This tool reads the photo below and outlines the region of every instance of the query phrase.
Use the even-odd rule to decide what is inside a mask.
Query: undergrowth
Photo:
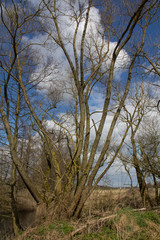
[[[19,233],[19,239],[24,240],[39,240],[37,239],[44,240],[42,239],[46,240],[48,239],[49,240],[53,239],[56,240],[61,239],[65,239],[67,238],[63,238],[67,235],[73,230],[73,227],[69,222],[60,220],[55,220],[54,223],[49,223],[47,226],[46,224],[42,225],[39,227],[34,228],[24,232],[25,233]]]
[[[90,239],[97,240],[136,240],[160,240],[160,213],[156,213],[151,211],[145,212],[136,212],[129,208],[124,208],[126,209],[122,209],[117,212],[117,218],[116,216],[114,220],[107,221],[103,227],[95,230],[95,232],[87,233],[79,236],[75,236],[75,240],[92,240]]]
[[[106,221],[106,223],[100,226],[97,226],[93,228],[89,227],[84,233],[78,234],[71,238],[70,233],[79,227],[79,223],[77,222],[72,223],[68,221],[56,220],[53,222],[46,224],[40,226],[29,230],[23,233],[19,237],[20,240],[48,240],[61,240],[59,239],[67,240],[71,239],[78,240],[121,240],[160,240],[160,213],[151,211],[143,212],[136,212],[129,208],[125,208],[118,211],[116,216],[114,219]],[[84,222],[80,224],[85,224]]]

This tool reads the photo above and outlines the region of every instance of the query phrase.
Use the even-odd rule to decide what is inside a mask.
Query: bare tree
[[[149,119],[147,118],[144,123],[142,127],[141,134],[139,134],[137,141],[140,147],[142,159],[143,168],[147,171],[147,176],[151,176],[153,180],[155,191],[155,199],[157,204],[159,204],[159,198],[158,185],[157,180],[158,180],[160,176],[159,171],[160,158],[159,157],[159,128],[157,123],[159,122],[157,120],[154,116],[154,120],[153,118]]]
[[[153,1],[143,0],[139,3],[135,2],[134,9],[125,4],[121,6],[125,17],[127,12],[126,24],[121,27],[120,32],[116,26],[112,21],[112,14],[104,24],[106,28],[103,32],[98,24],[96,32],[93,31],[93,27],[90,21],[93,23],[93,10],[96,11],[92,4],[91,0],[82,2],[66,1],[64,5],[59,1],[48,1],[43,0],[38,6],[41,10],[37,9],[25,14],[22,18],[19,11],[19,5],[13,0],[11,14],[7,9],[5,4],[1,4],[1,23],[2,27],[7,33],[10,42],[8,66],[1,59],[1,70],[7,75],[2,82],[2,86],[5,90],[5,94],[1,93],[1,102],[0,109],[2,120],[6,130],[12,159],[19,173],[28,189],[37,203],[42,203],[41,195],[27,174],[21,163],[16,149],[17,137],[15,142],[14,136],[8,116],[10,108],[9,105],[10,100],[7,96],[11,80],[18,85],[21,92],[30,111],[32,120],[36,124],[36,128],[44,144],[48,156],[48,160],[54,167],[56,178],[54,192],[57,197],[65,196],[66,192],[72,193],[72,197],[68,202],[67,213],[69,217],[79,217],[85,202],[91,192],[108,170],[114,161],[123,143],[129,128],[126,129],[122,138],[116,149],[112,159],[108,158],[108,153],[113,133],[121,111],[123,107],[128,94],[133,71],[136,62],[143,49],[145,42],[145,38],[147,29],[153,16],[152,9],[157,10],[159,1]],[[45,107],[40,100],[36,99],[39,104],[39,108],[34,108],[35,105],[29,95],[27,80],[25,74],[25,69],[29,64],[28,55],[23,53],[34,43],[28,42],[24,48],[21,41],[29,29],[27,23],[34,18],[39,21],[38,28],[41,24],[41,31],[46,34],[45,46],[57,48],[63,56],[69,75],[66,76],[66,83],[70,79],[73,87],[71,92],[75,94],[72,97],[74,108],[72,112],[74,119],[73,125],[75,129],[74,135],[59,119],[54,117],[53,110],[53,105],[51,108]],[[60,159],[55,150],[56,146],[44,124],[46,120],[51,120],[62,129],[65,134],[70,154],[70,160],[65,170],[65,174],[62,172]],[[93,118],[97,111],[92,110],[90,102],[96,87],[103,88],[103,105],[98,123]],[[115,87],[118,83],[114,74],[125,67],[125,80],[119,84],[121,88],[121,92],[118,96],[118,101],[114,99],[113,95]],[[102,135],[105,131],[105,123],[112,109],[112,120],[108,131],[102,144],[101,140]],[[70,21],[68,25],[74,29],[73,35],[63,29],[62,20],[69,17]],[[100,176],[96,179],[98,171],[105,164],[107,164]],[[133,48],[129,55],[123,48],[131,49],[132,43],[137,47]],[[33,93],[35,89],[35,78],[31,75],[34,81],[30,80],[32,85]],[[135,39],[137,27],[140,33]],[[91,132],[94,128],[94,135],[92,139]],[[54,66],[54,70],[58,71],[58,66]],[[64,176],[67,180],[63,185]],[[134,142],[134,128],[132,141]],[[28,3],[25,0],[24,5]],[[116,40],[115,44],[111,43]],[[17,112],[16,116],[20,116]]]
[[[25,31],[27,27],[26,21],[32,19],[35,14],[31,14],[23,15],[24,7],[25,3],[23,3],[21,7],[14,2],[8,2],[4,3],[1,3],[0,10],[1,18],[0,23],[0,27],[5,37],[5,42],[2,36],[0,40],[1,50],[1,72],[0,79],[1,77],[0,90],[1,101],[0,106],[1,118],[6,131],[6,135],[3,132],[3,136],[8,136],[7,139],[2,145],[2,149],[7,145],[9,145],[10,153],[10,157],[13,162],[10,166],[12,166],[9,173],[10,179],[9,184],[11,187],[11,202],[13,217],[13,226],[16,235],[19,227],[20,228],[19,220],[17,211],[16,198],[16,185],[17,179],[16,168],[20,175],[30,190],[31,194],[35,195],[35,199],[41,199],[39,194],[34,185],[27,174],[19,157],[18,150],[18,140],[20,136],[21,130],[21,120],[27,118],[27,113],[25,104],[23,99],[21,90],[20,85],[16,79],[18,75],[18,59],[14,48],[18,46],[21,48],[19,45],[22,37],[22,31],[21,27],[25,25],[23,29]],[[19,49],[20,52],[23,49]]]
[[[122,150],[119,156],[125,166],[125,170],[129,173],[127,165],[133,167],[135,169],[140,192],[143,204],[145,205],[145,202],[147,199],[152,206],[152,203],[147,191],[146,179],[148,175],[149,169],[148,163],[151,161],[147,160],[143,146],[146,146],[144,141],[145,137],[144,137],[147,133],[145,129],[148,128],[149,125],[145,119],[149,119],[149,115],[155,113],[147,107],[152,105],[154,101],[147,90],[148,89],[144,89],[144,82],[142,85],[138,84],[137,89],[133,91],[133,96],[129,96],[130,100],[130,104],[128,106],[124,106],[125,113],[126,114],[122,113],[122,119],[126,124],[130,126],[130,141],[125,143],[128,151]],[[145,139],[148,139],[147,135]]]

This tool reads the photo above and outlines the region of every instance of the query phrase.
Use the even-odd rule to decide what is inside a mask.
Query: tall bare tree
[[[107,19],[103,23],[104,31],[98,22],[96,33],[93,28],[95,10],[92,0],[84,1],[65,1],[65,5],[60,1],[47,1],[43,0],[34,9],[26,8],[28,1],[20,2],[13,1],[9,8],[6,4],[1,3],[1,28],[7,33],[9,44],[3,37],[1,43],[2,49],[5,47],[7,54],[1,56],[1,69],[4,77],[1,82],[1,86],[4,90],[4,95],[1,89],[1,100],[0,111],[7,135],[12,159],[19,173],[28,189],[37,203],[42,203],[42,199],[41,195],[27,174],[19,158],[17,150],[17,138],[16,123],[13,132],[10,120],[10,105],[9,90],[11,82],[17,85],[31,113],[31,118],[36,124],[36,128],[44,144],[46,152],[48,153],[48,161],[54,166],[56,178],[56,182],[54,190],[57,197],[65,196],[67,192],[72,193],[71,198],[68,202],[67,213],[69,217],[78,217],[80,214],[86,200],[93,189],[106,173],[114,161],[123,143],[129,128],[126,129],[120,143],[118,143],[112,158],[108,158],[108,153],[113,133],[121,111],[123,107],[128,94],[133,70],[145,44],[145,38],[150,21],[154,16],[153,11],[156,12],[159,6],[159,1],[155,1],[143,0],[140,2],[135,1],[134,8],[127,4],[122,2],[120,5],[124,13],[125,24],[121,25],[121,29],[116,22],[115,12],[110,11]],[[75,129],[74,135],[58,118],[56,119],[53,113],[53,106],[50,108],[44,107],[40,98],[35,99],[40,106],[36,109],[32,99],[29,94],[29,85],[35,92],[35,80],[33,75],[26,76],[26,68],[30,65],[32,50],[31,45],[41,45],[48,47],[53,46],[54,49],[59,49],[59,53],[65,61],[69,73],[66,77],[66,83],[70,78],[72,87],[71,91],[74,110],[72,112],[74,119],[73,125]],[[61,162],[55,150],[57,145],[52,140],[44,123],[48,120],[53,121],[55,125],[60,126],[65,134],[70,154],[70,161],[66,166],[65,173],[62,173]],[[103,104],[98,122],[95,122],[94,117],[97,111],[92,110],[91,98],[97,86],[103,91]],[[33,29],[29,23],[31,21],[38,24],[36,26],[46,37],[43,43],[29,41],[25,41],[25,36],[29,39],[33,33]],[[111,108],[115,108],[112,112],[112,121],[103,141],[101,141],[103,133],[105,132],[105,124],[111,110]],[[116,73],[121,69],[125,69],[124,79],[120,83],[116,78]],[[67,25],[74,29],[73,33],[64,31],[66,26],[63,20],[69,17],[70,20]],[[114,89],[118,84],[121,90],[119,95],[114,99]],[[97,177],[98,170],[106,164],[101,174]],[[93,128],[94,130],[94,136],[90,135]],[[63,185],[64,176],[67,180]],[[106,5],[110,3],[110,1],[105,1]],[[16,112],[16,116],[19,117],[19,112]],[[17,97],[19,96],[16,88]],[[19,105],[17,100],[17,109]],[[29,31],[31,35],[27,35]],[[115,41],[113,45],[111,41]],[[43,75],[42,78],[47,77]]]
[[[158,205],[160,200],[159,197],[158,183],[157,182],[160,177],[159,166],[160,166],[159,149],[159,132],[158,118],[156,118],[155,116],[150,118],[146,118],[144,124],[143,123],[141,132],[138,137],[137,142],[139,145],[139,146],[141,153],[142,162],[141,162],[143,169],[147,172],[147,176],[152,178],[155,190],[155,200]]]

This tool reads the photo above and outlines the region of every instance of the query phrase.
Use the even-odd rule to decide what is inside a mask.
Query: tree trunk
[[[11,153],[12,159],[22,179],[27,188],[34,199],[38,204],[41,203],[42,203],[42,199],[36,187],[35,186],[35,185],[28,176],[23,167],[19,159],[18,158],[17,154],[15,150],[11,149]]]
[[[13,224],[13,228],[15,236],[18,236],[18,232],[21,228],[22,229],[20,224],[19,219],[17,207],[16,200],[16,168],[14,164],[12,164],[12,175],[11,190],[11,204],[12,212]]]
[[[152,174],[154,182],[155,194],[155,198],[157,206],[158,205],[160,204],[160,201],[158,193],[158,187],[155,175],[153,172]]]

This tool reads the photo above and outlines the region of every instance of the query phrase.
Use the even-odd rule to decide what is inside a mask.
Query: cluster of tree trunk
[[[150,56],[150,52],[156,50],[158,45],[148,44],[146,38],[150,24],[157,24],[159,5],[159,0],[123,1],[110,1],[106,0],[101,2],[93,0],[83,1],[66,1],[54,0],[48,1],[10,0],[0,2],[0,28],[1,32],[0,43],[0,95],[1,135],[1,150],[6,149],[6,154],[9,159],[0,177],[4,182],[4,172],[7,172],[6,181],[11,187],[11,203],[15,233],[21,228],[17,212],[16,198],[17,186],[25,187],[38,205],[48,205],[53,201],[58,203],[61,199],[65,199],[67,217],[79,217],[89,195],[108,171],[116,159],[129,131],[131,131],[131,143],[133,151],[133,164],[136,170],[140,191],[143,199],[145,190],[144,173],[142,175],[142,167],[138,161],[135,139],[135,135],[143,117],[144,113],[142,94],[140,95],[134,110],[139,114],[135,120],[133,115],[128,112],[125,104],[133,79],[139,79],[140,75],[136,75],[137,71],[144,72],[145,61],[153,67],[147,69],[155,76],[159,75],[158,61]],[[120,141],[115,144],[114,151],[111,151],[112,137],[121,115],[122,110],[127,113],[127,124]],[[45,52],[52,47],[54,50],[59,49],[59,54],[65,62],[61,69],[55,61],[55,56],[46,57],[46,62],[41,62],[40,50]],[[147,149],[140,143],[144,165],[149,166],[150,172],[153,176],[155,185],[158,169],[153,171]],[[98,88],[103,97],[103,104],[100,110],[94,109],[91,99]],[[64,17],[74,30],[72,35],[67,34],[62,23]],[[67,68],[65,80],[60,89],[56,88],[60,81],[62,69]],[[64,93],[71,96],[67,106],[64,110],[64,100],[60,98]],[[91,28],[93,23],[99,21],[92,16],[97,13],[101,17],[96,30]],[[47,79],[51,86],[43,92],[41,86]],[[106,122],[111,113],[112,118],[109,128],[106,133]],[[118,71],[123,72],[122,80],[118,81]],[[54,82],[55,72],[59,74],[59,79]],[[99,114],[100,118],[96,122],[94,118],[95,114]],[[106,137],[101,142],[104,132]],[[103,171],[98,172],[103,166]]]

